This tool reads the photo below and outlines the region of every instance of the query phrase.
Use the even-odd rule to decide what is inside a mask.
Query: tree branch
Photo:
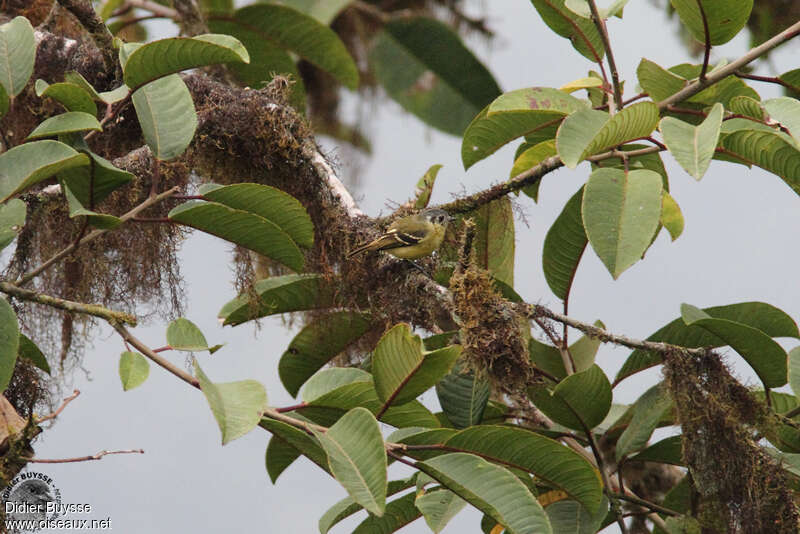
[[[49,420],[57,418],[60,414],[66,407],[66,406],[80,395],[80,391],[77,389],[75,389],[72,395],[64,399],[60,407],[54,412],[48,415],[41,418],[36,418],[36,423],[37,425]]]
[[[702,19],[704,31],[704,58],[699,78],[700,82],[705,81],[709,63],[711,47],[709,26],[706,14],[702,4],[702,0],[696,0]]]
[[[144,454],[144,449],[133,449],[131,450],[117,450],[115,451],[103,450],[93,455],[72,458],[58,459],[49,459],[27,458],[25,460],[26,462],[35,463],[45,463],[49,464],[68,463],[80,462],[98,460],[102,459],[104,456],[118,454]]]
[[[90,0],[57,0],[59,4],[73,14],[79,22],[89,33],[91,37],[102,56],[105,70],[117,80],[122,80],[122,70],[113,43],[113,36],[105,24],[95,11]]]
[[[605,22],[600,16],[596,4],[595,0],[588,0],[593,22],[597,28],[601,38],[605,50],[613,85],[613,101],[617,110],[621,110],[623,105],[622,98],[622,92],[617,68],[610,42],[609,36]]]
[[[96,304],[89,304],[67,300],[40,293],[30,290],[22,288],[14,284],[4,281],[0,281],[0,292],[13,296],[21,300],[33,302],[70,312],[93,316],[107,320],[135,326],[138,323],[136,317],[126,312],[115,311]]]

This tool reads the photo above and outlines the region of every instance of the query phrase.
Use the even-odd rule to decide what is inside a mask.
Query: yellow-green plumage
[[[441,209],[432,208],[394,221],[383,235],[372,241],[358,246],[348,254],[348,258],[365,251],[385,251],[398,258],[411,260],[421,258],[430,254],[439,248],[445,236],[447,223],[450,219],[449,215]]]

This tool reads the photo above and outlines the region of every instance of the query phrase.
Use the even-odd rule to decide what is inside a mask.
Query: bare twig
[[[54,412],[48,415],[41,418],[36,419],[36,423],[37,425],[49,420],[57,418],[60,413],[65,409],[67,405],[80,395],[80,391],[77,389],[75,389],[72,395],[64,399],[60,407]]]
[[[103,229],[97,229],[89,234],[79,242],[74,243],[59,252],[32,271],[22,276],[14,283],[19,286],[24,285],[37,276],[70,254],[77,249],[80,243],[86,243],[92,241],[109,230]],[[133,219],[137,214],[154,205],[168,198],[178,191],[180,187],[176,186],[165,192],[153,197],[149,197],[141,203],[119,218],[124,222]]]
[[[50,464],[65,463],[71,463],[89,461],[99,460],[108,455],[121,454],[144,454],[144,449],[132,449],[130,450],[114,450],[116,451],[103,450],[93,455],[72,458],[58,459],[44,459],[32,458],[26,459],[27,462],[34,463],[46,463]]]
[[[17,285],[4,281],[0,281],[0,292],[13,296],[21,300],[33,302],[70,312],[93,316],[107,320],[136,326],[137,322],[136,317],[129,313],[111,310],[102,306],[95,304],[90,304],[62,299],[30,290],[22,288]]]

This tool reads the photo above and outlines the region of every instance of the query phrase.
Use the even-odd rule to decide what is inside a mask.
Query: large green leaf
[[[166,331],[167,344],[174,350],[195,352],[208,350],[212,354],[221,347],[220,346],[210,347],[207,342],[205,337],[200,329],[193,323],[187,319],[183,318],[179,318],[170,322]]]
[[[219,20],[240,25],[247,31],[256,33],[260,38],[278,47],[291,51],[332,75],[342,84],[352,89],[358,86],[358,70],[355,63],[337,34],[329,28],[307,15],[289,7],[273,4],[261,4],[247,6],[237,10],[233,17],[213,17]],[[264,72],[265,77],[269,72]]]
[[[728,305],[706,308],[702,310],[712,317],[741,323],[761,331],[771,337],[800,337],[797,326],[793,319],[781,310],[765,303],[755,302],[746,302]],[[688,326],[681,318],[677,318],[649,336],[646,340],[669,343],[690,348],[705,347],[718,347],[726,345],[725,341],[705,329],[695,326]],[[632,352],[616,376],[614,384],[635,373],[661,363],[661,358],[658,354],[637,349]]]
[[[604,373],[596,364],[589,369],[570,375],[560,382],[553,388],[541,385],[529,388],[529,395],[536,406],[545,414],[556,422],[569,428],[582,431],[593,428],[603,422],[611,407],[612,393],[610,384]]]
[[[363,509],[363,507],[357,503],[350,497],[345,497],[328,509],[319,520],[319,528],[320,534],[326,534],[333,526]],[[417,478],[417,472],[405,479],[389,481],[387,488],[387,497],[398,493],[415,485]],[[392,502],[389,502],[383,517],[392,516]]]
[[[766,131],[762,129],[748,129],[735,131],[724,137],[721,144],[726,153],[748,164],[754,164],[782,178],[796,193],[800,194],[800,151],[792,139],[787,135],[777,131]]]
[[[223,445],[246,434],[258,425],[267,404],[267,396],[263,386],[255,380],[247,380],[224,383],[212,383],[204,373],[196,360],[194,366],[196,376],[200,384],[201,389],[207,400],[221,431]]]
[[[672,464],[673,465],[684,465],[682,459],[682,451],[681,436],[677,435],[666,438],[653,444],[631,458],[631,460],[640,461],[648,461]]]
[[[43,140],[23,144],[14,147],[0,155],[0,203],[65,169],[89,164],[89,158],[84,154],[77,152],[66,144],[51,140]]]
[[[197,125],[197,118],[191,94],[182,79],[176,73],[158,79],[142,87],[133,94],[132,99],[145,140],[156,158],[163,160],[170,160],[182,154],[193,138]]]
[[[487,157],[506,144],[520,136],[531,136],[530,142],[538,142],[554,138],[558,127],[564,117],[577,111],[586,109],[586,104],[564,92],[551,88],[535,87],[516,90],[504,94],[497,98],[474,118],[465,131],[461,149],[462,161],[466,170],[477,162]]]
[[[123,82],[134,91],[159,78],[188,69],[220,63],[249,63],[249,55],[242,43],[232,36],[217,34],[205,34],[189,38],[183,37],[166,38],[147,43],[139,47],[128,56],[124,66]]]
[[[0,297],[0,393],[4,392],[7,388],[13,374],[18,354],[20,339],[20,335],[18,321],[15,313],[11,306],[5,298]]]
[[[463,453],[453,453],[436,457],[416,464],[419,469],[432,477],[459,496],[504,526],[509,534],[551,534],[552,530],[544,510],[526,486],[514,475],[505,468],[492,464],[476,456]]]
[[[786,97],[780,97],[768,100],[763,103],[764,108],[772,120],[778,122],[792,137],[800,147],[800,101],[794,98]]]
[[[548,505],[545,509],[554,532],[561,534],[594,534],[601,530],[604,520],[609,512],[607,499],[604,498],[604,506],[599,507],[597,512],[593,514],[574,500],[561,500]]]
[[[464,428],[479,424],[483,417],[484,412],[488,402],[490,391],[488,380],[484,377],[476,377],[474,373],[465,371],[457,364],[449,374],[436,384],[436,392],[443,411],[456,428]]]
[[[327,472],[329,468],[326,454],[317,440],[304,431],[297,428],[286,423],[267,418],[262,418],[259,425],[284,441],[296,449]],[[296,413],[292,415],[296,418]]]
[[[705,26],[707,25],[711,45],[720,45],[729,41],[743,28],[749,17],[753,6],[753,0],[702,0],[702,14],[698,0],[670,0],[684,25],[688,28],[693,37],[703,44],[706,40],[705,33]]]
[[[583,224],[590,244],[615,279],[623,272],[641,258],[652,242],[652,238],[659,224],[662,202],[662,179],[656,172],[645,169],[633,170],[627,173],[623,169],[601,168],[592,172],[586,185],[582,201]]]
[[[645,447],[655,429],[664,416],[672,407],[672,401],[668,391],[662,383],[654,386],[641,395],[632,408],[633,414],[630,422],[617,441],[616,454],[617,462],[628,455]]]
[[[101,156],[90,151],[87,147],[82,151],[94,161],[92,165],[68,168],[59,172],[59,178],[63,181],[79,203],[84,206],[94,206],[98,204],[116,189],[130,182],[134,178],[133,174],[115,167],[107,160]]]
[[[51,373],[51,369],[47,360],[47,359],[40,349],[25,335],[20,333],[19,340],[18,356],[27,359],[38,368],[49,375]]]
[[[716,103],[708,114],[707,118],[697,127],[672,117],[666,117],[661,120],[660,127],[666,146],[681,166],[695,179],[700,180],[707,170],[715,151],[720,132],[724,109],[720,103]]]
[[[170,220],[192,227],[242,246],[281,263],[296,271],[303,271],[304,257],[297,245],[288,234],[275,224],[253,213],[230,208],[222,204],[211,202],[190,201],[171,210],[168,216]]]
[[[672,196],[665,191],[662,198],[662,206],[660,222],[667,230],[671,237],[674,242],[683,232],[685,222],[680,207]]]
[[[15,97],[24,89],[33,71],[36,52],[36,43],[33,28],[27,18],[18,16],[7,23],[0,25],[0,83],[11,98]]]
[[[429,389],[448,373],[461,353],[461,346],[455,345],[424,353],[421,338],[412,334],[409,324],[401,323],[387,331],[378,343],[372,355],[372,371],[374,375],[375,386],[379,399],[387,406],[393,404],[400,405],[410,401]]]
[[[265,464],[268,475],[274,485],[281,473],[293,463],[296,459],[302,455],[300,451],[279,436],[273,435],[270,439],[265,454]]]
[[[529,352],[531,360],[537,367],[549,373],[559,380],[567,376],[562,356],[558,348],[541,342],[532,337],[529,342]],[[576,371],[582,371],[588,369],[594,364],[596,354],[601,342],[588,336],[583,336],[568,347]],[[606,328],[602,321],[595,321],[594,326]]]
[[[364,408],[358,407],[349,411],[324,433],[314,432],[317,438],[327,454],[331,472],[355,501],[371,513],[382,517],[386,504],[387,482],[387,464],[386,453],[378,422],[370,412]]]
[[[702,310],[688,304],[681,304],[681,315],[687,326],[697,326],[706,330],[723,341],[741,355],[755,371],[764,384],[766,388],[780,387],[786,384],[788,380],[788,356],[783,348],[767,334],[756,328],[739,322],[713,317]]]
[[[604,55],[604,50],[601,37],[594,23],[590,20],[582,17],[572,11],[565,6],[565,0],[532,0],[533,4],[546,24],[557,34],[570,40],[574,48],[589,60],[600,63]]]
[[[301,246],[308,248],[313,247],[314,227],[310,217],[301,203],[294,197],[276,188],[264,185],[252,183],[239,183],[204,191],[203,196],[208,200],[222,204],[232,208],[256,214],[275,224]]]
[[[90,224],[96,227],[106,229],[112,229],[118,226],[122,223],[121,219],[115,216],[96,212],[85,208],[77,198],[67,183],[63,183],[62,185],[65,196],[67,200],[70,218],[85,216]]]
[[[582,160],[628,141],[649,136],[659,123],[659,109],[653,102],[639,102],[623,109],[612,116],[602,111],[586,109],[574,113],[565,119],[558,131],[556,142],[559,155],[567,167],[575,168]]]
[[[352,534],[366,534],[389,533],[396,531],[420,517],[421,513],[414,504],[415,496],[413,492],[407,494],[388,503],[383,515],[379,517],[371,515],[362,521],[352,532]]]
[[[474,221],[476,226],[476,232],[474,241],[475,259],[479,266],[488,270],[495,279],[513,288],[514,278],[515,244],[514,217],[510,199],[506,196],[482,206],[475,213]]]
[[[545,278],[550,288],[556,296],[562,300],[567,300],[580,261],[588,242],[581,214],[581,210],[584,187],[582,186],[567,202],[549,230],[545,238],[542,257],[543,270]]]
[[[464,500],[448,490],[442,488],[438,488],[426,492],[421,495],[416,495],[415,505],[422,513],[430,529],[435,533],[439,533],[449,522],[453,517],[461,511],[466,504]]]
[[[21,199],[13,199],[3,204],[0,204],[0,251],[11,243],[24,226],[26,218],[27,206]]]
[[[461,135],[474,116],[500,94],[500,89],[490,73],[463,44],[457,34],[443,23],[427,17],[397,18],[386,24],[376,38],[370,53],[370,62],[377,79],[391,97],[408,111],[416,115],[429,125],[455,135]]]
[[[278,369],[281,381],[291,395],[296,396],[301,386],[316,372],[338,354],[368,331],[370,326],[369,317],[361,313],[346,311],[339,311],[317,317],[305,326],[292,340],[279,361]]]
[[[78,111],[87,113],[93,116],[97,116],[97,108],[91,96],[88,92],[78,85],[66,82],[55,83],[51,85],[43,80],[37,79],[35,86],[37,96],[44,97],[49,97],[59,102],[69,111]]]
[[[311,274],[292,274],[283,276],[271,277],[257,281],[253,288],[256,302],[252,302],[250,293],[245,293],[228,302],[218,313],[218,317],[222,319],[224,325],[237,325],[256,318],[282,313],[328,307],[332,304],[333,290],[325,281],[321,275]]]
[[[736,96],[730,100],[729,107],[732,113],[752,118],[758,121],[765,121],[765,109],[761,102],[748,96]]]
[[[593,466],[581,455],[571,449],[556,441],[530,431],[508,426],[481,425],[462,430],[445,441],[444,445],[447,449],[477,454],[485,458],[518,468],[533,474],[544,483],[564,491],[591,511],[595,511],[599,505],[602,497],[602,486]]]
[[[145,382],[149,375],[150,366],[146,358],[141,354],[137,352],[126,351],[121,354],[119,365],[119,373],[124,392],[133,389]]]
[[[672,72],[643,57],[637,68],[637,77],[640,85],[645,92],[656,102],[664,100],[690,83],[686,79]]]
[[[78,111],[70,111],[48,118],[38,125],[28,136],[26,140],[38,139],[48,137],[52,137],[75,132],[80,132],[88,130],[97,131],[102,131],[99,121],[94,116],[84,112]]]
[[[283,0],[280,2],[296,9],[313,17],[324,25],[329,25],[341,11],[345,9],[353,0]]]

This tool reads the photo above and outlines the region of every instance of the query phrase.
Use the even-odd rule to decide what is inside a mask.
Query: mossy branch
[[[33,302],[70,312],[93,316],[107,320],[124,324],[136,325],[137,321],[136,317],[129,313],[111,310],[100,305],[83,303],[62,299],[23,288],[8,282],[0,281],[0,292],[13,296],[21,300]]]

